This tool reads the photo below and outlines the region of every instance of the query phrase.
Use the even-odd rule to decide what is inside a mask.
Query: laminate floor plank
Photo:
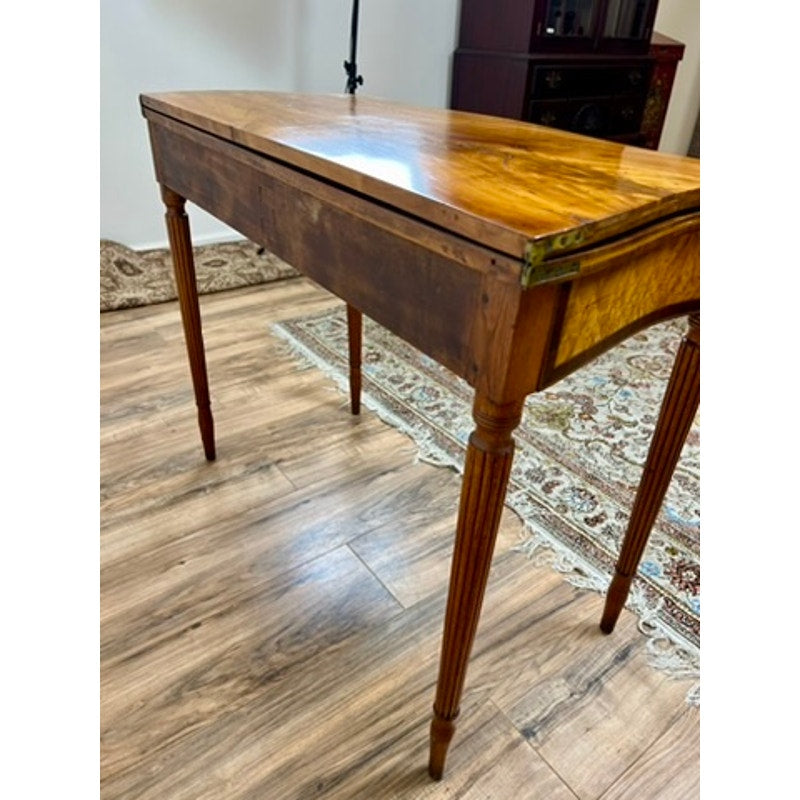
[[[636,797],[658,798],[658,800],[695,800],[700,797],[700,739],[699,710],[693,706],[680,710],[674,719],[670,721],[665,733],[601,796],[600,800],[625,800]]]
[[[102,500],[109,516],[118,505],[133,508],[137,500],[144,504],[180,491],[182,485],[201,476],[217,482],[257,469],[264,470],[275,465],[289,481],[292,461],[297,455],[293,449],[293,442],[300,440],[305,428],[330,437],[332,442],[325,447],[344,447],[334,439],[345,435],[352,444],[349,461],[356,462],[384,432],[376,419],[351,421],[332,404],[324,405],[327,395],[312,390],[305,393],[306,401],[297,403],[293,411],[290,403],[255,400],[245,392],[235,391],[235,397],[228,397],[214,410],[218,459],[212,463],[205,462],[193,406],[174,415],[154,415],[149,422],[133,423],[101,441]],[[350,430],[357,425],[367,429],[362,433]],[[290,481],[297,489],[297,481]]]
[[[198,731],[200,738],[240,710],[247,716],[269,696],[271,686],[304,664],[313,663],[319,653],[340,644],[360,630],[395,617],[399,607],[349,550],[342,548],[268,582],[248,572],[236,578],[224,573],[217,582],[195,589],[199,607],[195,611],[196,622],[186,627],[181,619],[172,620],[171,636],[157,638],[147,646],[124,652],[117,658],[106,659],[102,682],[105,710],[102,735],[103,757],[101,764],[105,779],[113,782],[118,773],[128,775],[144,757],[145,764]],[[149,608],[142,608],[142,622],[147,624]],[[284,700],[291,701],[291,690]]]
[[[382,526],[361,535],[350,542],[350,546],[403,605],[409,607],[448,586],[460,489],[460,477],[450,470],[437,469],[432,472],[430,466],[418,463],[415,468],[423,471],[427,478],[423,479],[422,490],[416,497],[401,498],[410,518],[414,523],[404,527],[400,536],[397,526]],[[514,513],[505,508],[502,516],[495,548],[495,558],[520,543],[522,535],[522,523]]]
[[[425,718],[408,712],[409,707],[429,707],[441,604],[416,608],[416,613],[394,616],[365,635],[353,636],[307,660],[298,660],[284,669],[268,670],[268,658],[277,647],[275,623],[259,626],[230,647],[230,656],[221,661],[216,654],[203,658],[203,648],[186,645],[208,672],[199,679],[189,671],[176,681],[189,687],[185,692],[166,683],[158,694],[158,702],[145,705],[136,719],[130,710],[104,725],[108,769],[104,777],[105,797],[234,798],[256,796],[292,797],[315,796],[320,783],[330,788],[341,780],[342,759],[352,768],[378,762],[386,743],[376,732],[397,738],[397,725],[418,730],[425,740]],[[322,637],[330,615],[320,606],[318,624]],[[134,695],[128,699],[133,709],[142,689],[134,682]],[[224,670],[229,682],[212,677]],[[335,597],[328,597],[329,607],[336,605]],[[409,650],[415,650],[416,658],[408,659]],[[287,611],[292,619],[299,615],[293,610]],[[180,658],[173,666],[183,669]]]
[[[193,398],[185,350],[182,342],[163,342],[161,347],[152,350],[146,362],[137,366],[136,361],[129,361],[114,370],[102,370],[101,412],[108,423],[154,409],[175,408]],[[221,348],[218,343],[207,348],[207,360],[212,409],[219,403],[219,394],[237,383],[242,391],[260,390],[277,396],[283,391],[287,376],[292,376],[295,383],[312,380],[297,371],[297,365],[287,352],[282,342],[273,340],[268,348],[264,341],[270,341],[265,330],[251,331],[252,341],[235,336],[227,347]],[[176,374],[184,379],[175,383],[176,365],[183,367]],[[302,394],[295,391],[295,399],[301,398]],[[107,357],[107,353],[101,353],[101,358]]]
[[[167,566],[178,564],[200,571],[230,558],[264,558],[269,569],[280,572],[346,543],[374,527],[391,527],[401,533],[405,525],[400,511],[385,502],[385,497],[419,491],[418,478],[399,468],[390,450],[360,462],[354,460],[350,470],[321,475],[316,486],[290,491],[284,483],[275,482],[270,470],[229,481],[216,476],[210,485],[206,475],[215,465],[204,465],[196,471],[204,475],[196,480],[196,490],[161,496],[159,503],[145,508],[137,501],[134,512],[126,517],[120,509],[117,517],[102,525],[101,536],[101,613],[103,621],[136,601],[140,592],[155,591]]]
[[[338,302],[303,278],[201,297],[218,446],[217,462],[204,462],[176,303],[101,314],[101,793],[103,800],[284,798],[395,799],[423,798],[599,800],[693,798],[697,788],[699,714],[683,702],[687,683],[667,679],[646,662],[644,638],[627,610],[611,637],[598,632],[602,596],[576,589],[548,567],[536,566],[514,549],[523,527],[513,512],[504,513],[454,741],[443,782],[430,782],[425,765],[460,479],[456,472],[418,462],[412,442],[365,409],[359,419],[350,416],[346,399],[320,371],[305,368],[268,329],[275,320],[323,310]]]
[[[138,713],[136,707],[121,716],[123,722],[107,731],[112,752],[114,742],[125,748],[119,760],[127,763],[127,750],[148,753],[148,761],[172,766],[156,781],[142,768],[107,774],[108,797],[152,797],[163,791],[168,797],[313,797],[358,798],[381,797],[504,797],[511,786],[518,787],[522,797],[574,797],[479,688],[464,695],[464,722],[458,730],[463,747],[453,751],[451,766],[455,781],[436,785],[425,776],[427,732],[444,602],[443,593],[433,603],[423,603],[383,624],[378,624],[312,657],[271,673],[267,642],[281,641],[274,633],[253,630],[256,643],[263,634],[263,647],[245,647],[244,639],[234,664],[213,651],[201,662],[216,675],[222,671],[235,685],[229,690],[221,678],[199,677],[192,664],[174,682],[192,687],[181,696],[176,685],[168,685]],[[320,630],[331,624],[321,607]],[[251,695],[240,687],[249,680],[256,684]],[[191,703],[199,704],[203,715],[191,716]],[[193,648],[206,655],[208,648],[196,641]],[[184,665],[178,653],[166,662]],[[182,765],[192,763],[191,774]]]
[[[645,637],[637,630],[634,617],[626,611],[610,637],[599,632],[602,597],[561,584],[548,593],[537,597],[535,606],[506,612],[501,621],[493,625],[490,607],[484,634],[476,638],[472,664],[476,674],[491,676],[493,701],[580,798],[596,798],[623,773],[662,735],[665,726],[685,704],[685,696],[692,682],[671,680],[647,662]],[[499,645],[504,635],[518,641],[518,647],[509,653]]]

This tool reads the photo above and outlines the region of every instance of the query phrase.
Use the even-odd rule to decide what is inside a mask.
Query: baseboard
[[[192,243],[194,246],[241,241],[243,241],[247,238],[235,231],[228,233],[214,233],[192,236]],[[150,243],[138,244],[129,248],[135,251],[144,251],[158,249],[165,249],[169,247],[167,238]]]

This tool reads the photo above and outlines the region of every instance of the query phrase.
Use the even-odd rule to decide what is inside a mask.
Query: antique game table
[[[688,314],[689,328],[679,348],[600,626],[610,633],[618,617],[699,402],[699,162],[514,121],[445,110],[415,108],[354,95],[329,96],[233,91],[142,94],[141,106],[149,128],[155,172],[163,197],[205,457],[215,459],[214,432],[186,203],[192,201],[343,299],[348,305],[353,411],[358,412],[361,313],[366,314],[466,380],[474,389],[474,427],[466,454],[431,731],[429,772],[441,778],[478,622],[513,455],[513,437],[527,395],[550,385],[631,334],[662,319]]]

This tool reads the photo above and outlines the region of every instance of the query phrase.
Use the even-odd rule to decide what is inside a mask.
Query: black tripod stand
[[[350,55],[350,61],[344,60],[344,68],[347,75],[346,92],[350,94],[355,94],[357,85],[363,85],[363,77],[357,73],[356,56],[359,8],[359,0],[353,0],[351,20]]]
[[[361,378],[361,361],[363,321],[361,312],[355,307],[348,303],[346,307],[348,331],[349,379],[351,407],[351,413],[357,416],[360,412]],[[357,86],[363,84],[363,77],[358,74],[356,62],[357,33],[358,29],[359,0],[353,0],[351,20],[350,59],[344,62],[344,68],[347,75],[346,93],[355,95]]]

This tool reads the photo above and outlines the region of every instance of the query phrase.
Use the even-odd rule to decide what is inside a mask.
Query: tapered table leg
[[[185,212],[185,199],[167,187],[162,185],[161,192],[166,208],[166,221],[185,339],[190,366],[198,415],[199,426],[206,459],[215,460],[214,424],[210,408],[210,399],[195,272],[188,218]]]
[[[347,303],[348,340],[349,358],[349,378],[351,413],[357,416],[360,412],[361,380],[362,327],[363,323],[361,311]]]
[[[612,633],[626,600],[651,530],[659,511],[699,405],[700,387],[700,313],[690,316],[688,330],[680,345],[666,391],[624,540],[606,600],[600,627],[604,633]]]
[[[442,777],[448,747],[453,735],[469,657],[477,627],[502,510],[513,456],[514,444],[511,433],[520,421],[523,400],[500,407],[480,395],[476,395],[473,411],[476,427],[469,440],[466,456],[445,620],[438,680],[431,731],[429,773],[435,780]]]

